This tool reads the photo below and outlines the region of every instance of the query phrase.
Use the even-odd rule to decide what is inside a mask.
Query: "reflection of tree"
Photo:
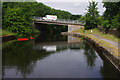
[[[32,44],[31,43],[33,42],[15,42],[11,44],[10,47],[7,47],[3,49],[3,66],[7,66],[7,68],[9,68],[16,67],[18,71],[16,72],[22,72],[20,73],[24,76],[22,77],[26,77],[26,75],[28,75],[32,73],[36,62],[37,60],[42,59],[47,56],[51,54],[50,53],[46,53],[46,52],[42,50],[38,50],[38,51],[33,50]]]
[[[22,72],[20,73],[24,76],[22,77],[26,77],[26,75],[28,75],[32,73],[35,65],[36,61],[42,59],[47,56],[50,55],[50,51],[49,53],[44,51],[45,50],[33,50],[33,46],[32,41],[28,42],[13,42],[8,45],[7,43],[8,46],[6,46],[2,49],[3,53],[3,66],[7,66],[7,68],[9,68],[16,67],[17,69],[17,73],[20,72]],[[41,41],[39,42],[45,42],[43,41],[49,42],[54,41],[52,42],[57,41],[59,40],[62,41],[68,39],[65,36],[61,37],[61,35],[45,34],[47,35],[43,34],[45,35],[41,34],[43,35],[38,36],[38,39],[36,39]]]
[[[26,75],[28,75],[32,73],[34,68],[35,63],[29,63],[29,65],[26,61],[26,63],[22,63],[24,64],[20,66],[21,65],[17,66],[18,73],[19,72],[19,70],[25,79]]]
[[[105,78],[120,78],[120,72],[117,71],[112,65],[112,64],[105,60],[103,62],[103,66],[101,68],[100,72],[104,79]]]
[[[84,44],[82,41],[76,44],[75,43],[70,45],[65,46],[61,48],[56,48],[59,50],[69,49],[68,48],[73,50],[80,49],[78,50],[83,49],[84,49],[84,53],[86,57],[88,66],[92,67],[95,66],[95,61],[97,57],[95,52],[94,49],[93,49],[85,42]]]
[[[86,43],[85,44],[84,53],[87,59],[87,62],[90,67],[96,66],[95,65],[95,61],[97,56],[96,55],[95,51]]]

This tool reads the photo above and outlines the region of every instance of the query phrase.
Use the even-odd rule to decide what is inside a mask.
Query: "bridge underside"
[[[38,23],[43,24],[50,24],[59,25],[63,25],[68,26],[68,32],[74,31],[83,27],[85,25],[82,24],[70,23],[61,22],[51,21],[40,20],[36,21],[38,20],[34,21],[34,24],[37,24],[35,23],[40,24]]]
[[[67,26],[68,24],[61,23],[63,24],[59,23],[49,22],[34,22],[36,23],[47,24],[59,25],[63,25]]]

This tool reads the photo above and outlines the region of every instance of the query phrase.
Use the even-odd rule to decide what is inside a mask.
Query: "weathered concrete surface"
[[[95,43],[97,42],[93,40],[89,37],[86,37],[82,35],[81,35],[78,33],[71,33],[64,32],[60,33],[63,35],[67,35],[71,36],[80,37],[82,36],[84,39],[85,40],[90,43],[92,44],[90,45],[92,45],[96,48],[102,53],[100,54],[103,54],[106,59],[120,72],[120,58],[118,57],[113,56],[110,51],[103,46],[102,47],[99,43]]]
[[[73,25],[68,25],[68,32],[74,31],[84,27],[85,26]]]

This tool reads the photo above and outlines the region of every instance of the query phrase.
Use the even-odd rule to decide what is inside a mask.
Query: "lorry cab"
[[[53,21],[57,20],[57,16],[55,15],[45,15],[47,16],[43,17],[43,20]]]

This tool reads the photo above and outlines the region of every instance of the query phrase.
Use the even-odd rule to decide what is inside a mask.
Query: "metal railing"
[[[54,21],[55,20],[45,20],[45,21],[60,22],[64,23],[68,23],[79,24],[83,24],[84,26],[85,22],[84,21],[76,20],[64,19],[59,19],[58,17],[58,19]],[[33,19],[36,20],[44,20],[43,18],[44,17],[39,17],[33,16]]]

